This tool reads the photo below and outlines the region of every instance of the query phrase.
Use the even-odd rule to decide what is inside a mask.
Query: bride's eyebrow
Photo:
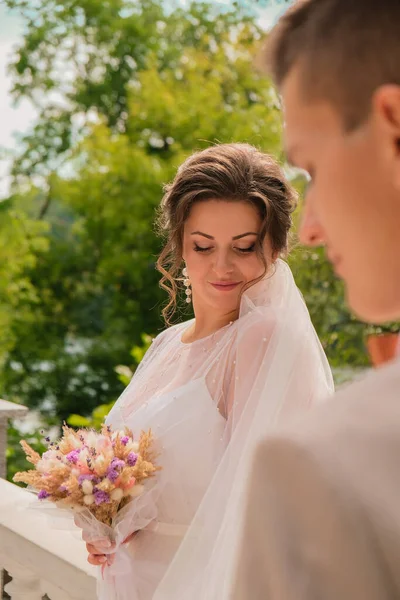
[[[254,236],[258,236],[259,234],[255,232],[246,232],[246,233],[238,235],[233,237],[232,240],[236,240],[249,236],[253,235]]]
[[[195,231],[190,234],[192,235],[200,235],[208,239],[212,240],[216,239],[214,237],[208,234],[199,231]]]
[[[232,237],[232,240],[237,240],[251,235],[258,236],[259,234],[255,232],[248,232]],[[195,231],[190,234],[192,235],[199,235],[211,240],[212,240],[216,239],[214,237],[210,235],[200,231]]]

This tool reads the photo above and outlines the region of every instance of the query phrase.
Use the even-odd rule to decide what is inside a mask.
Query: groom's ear
[[[373,101],[373,107],[375,119],[379,129],[380,140],[383,144],[385,161],[389,167],[389,171],[393,176],[393,183],[400,191],[400,85],[389,84],[380,87],[375,93]]]

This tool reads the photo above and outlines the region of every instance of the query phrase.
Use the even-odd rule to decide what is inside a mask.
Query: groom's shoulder
[[[324,405],[325,410],[327,414],[338,412],[350,413],[354,410],[370,408],[378,412],[384,411],[390,404],[390,400],[399,400],[400,386],[400,360],[396,360],[376,370],[371,370],[365,375],[354,382],[346,385],[339,389],[329,402]],[[396,402],[400,406],[400,402]]]
[[[379,413],[392,410],[398,406],[400,411],[399,393],[400,395],[400,361],[398,359],[378,369],[369,371],[367,374],[353,383],[346,385],[335,394],[332,399],[332,403],[327,403],[327,412],[333,411],[342,412],[348,414],[360,410],[363,412],[366,410]]]
[[[297,415],[280,427],[277,432],[277,436],[291,439],[303,445],[322,445],[340,442],[360,436],[376,434],[386,431],[388,435],[397,435],[400,441],[400,361],[397,360],[377,370],[370,372],[361,379],[339,390],[326,402],[301,415]]]
[[[338,402],[347,402],[356,403],[364,400],[369,401],[373,401],[374,394],[378,394],[378,399],[381,394],[391,397],[394,396],[398,397],[400,389],[400,360],[398,359],[377,369],[368,371],[366,375],[360,377],[352,383],[344,386],[335,394],[334,399]]]

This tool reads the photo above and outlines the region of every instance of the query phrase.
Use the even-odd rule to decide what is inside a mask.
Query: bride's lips
[[[220,291],[226,292],[231,291],[236,288],[240,285],[240,282],[224,281],[219,281],[217,282],[210,282],[211,285],[216,289]]]

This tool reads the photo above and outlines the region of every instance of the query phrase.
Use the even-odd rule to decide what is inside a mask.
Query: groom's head
[[[270,36],[263,58],[282,94],[284,107],[286,144],[289,160],[295,165],[309,172],[311,180],[308,190],[301,233],[301,240],[310,245],[324,243],[339,275],[345,280],[350,304],[358,315],[369,321],[391,320],[400,318],[400,0],[304,0],[296,3],[281,19]]]

